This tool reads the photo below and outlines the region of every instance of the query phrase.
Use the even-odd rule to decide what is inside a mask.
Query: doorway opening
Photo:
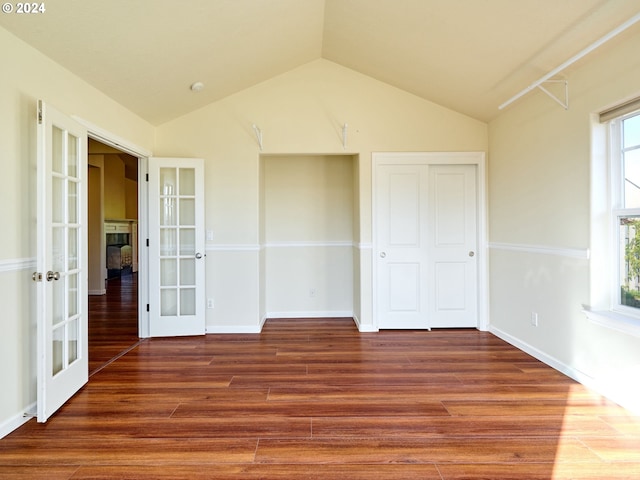
[[[139,214],[138,189],[139,165],[138,158],[89,137],[88,144],[88,233],[89,320],[89,375],[93,374],[139,342],[138,228]]]

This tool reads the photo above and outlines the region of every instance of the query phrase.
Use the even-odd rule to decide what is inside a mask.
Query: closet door
[[[443,327],[451,328],[476,327],[478,306],[477,291],[477,218],[476,165],[430,165],[428,187],[428,227],[430,231],[428,238],[428,311],[429,323],[432,328]]]
[[[374,157],[373,213],[374,229],[373,261],[374,265],[374,315],[378,329],[419,329],[469,327],[478,327],[478,204],[477,165],[467,163],[454,163],[459,158],[451,154],[379,154]]]
[[[430,328],[427,312],[428,293],[427,288],[428,235],[427,212],[427,165],[385,165],[377,166],[376,175],[376,245],[374,251],[377,276],[377,307],[378,329],[425,329]]]

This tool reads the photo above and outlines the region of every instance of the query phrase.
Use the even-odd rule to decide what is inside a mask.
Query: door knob
[[[385,258],[386,256],[386,252],[381,252],[380,254],[380,258]]]
[[[469,251],[468,255],[470,256],[468,257],[472,257],[476,254],[475,253],[474,251]]]
[[[53,280],[57,281],[58,280],[60,279],[60,273],[58,272],[48,271],[46,275],[46,280],[50,282]]]
[[[197,259],[201,259],[202,258],[202,254],[198,252],[198,253],[195,254],[195,258]]]

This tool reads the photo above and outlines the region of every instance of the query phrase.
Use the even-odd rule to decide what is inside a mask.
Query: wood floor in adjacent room
[[[147,340],[94,374],[87,385],[45,425],[31,421],[0,441],[0,479],[225,479],[229,480],[286,479],[360,480],[383,479],[636,479],[640,477],[640,419],[488,333],[470,330],[358,332],[351,319],[268,320],[261,334],[227,335]]]

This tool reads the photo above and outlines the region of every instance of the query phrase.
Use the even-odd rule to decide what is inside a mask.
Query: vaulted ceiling
[[[43,2],[47,11],[36,14],[0,14],[0,25],[154,125],[160,124],[321,57],[362,73],[479,120],[489,121],[499,113],[497,106],[640,11],[640,0],[56,0]],[[621,37],[640,30],[640,22],[598,50],[606,50]],[[195,95],[188,87],[198,80],[206,87]]]

